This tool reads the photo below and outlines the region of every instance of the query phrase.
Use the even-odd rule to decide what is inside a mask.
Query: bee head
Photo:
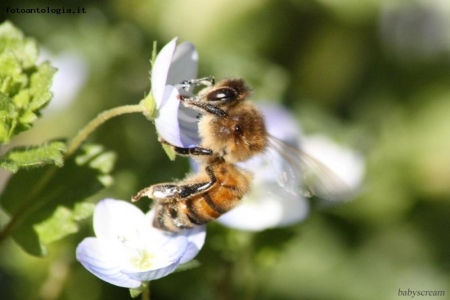
[[[227,107],[235,105],[246,99],[250,95],[251,91],[249,87],[245,83],[242,79],[225,79],[220,81],[216,84],[201,91],[199,95],[216,106],[221,107]]]

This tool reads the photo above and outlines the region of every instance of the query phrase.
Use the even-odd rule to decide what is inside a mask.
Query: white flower
[[[196,117],[198,113],[194,110],[180,105],[179,95],[184,91],[176,86],[184,80],[192,79],[197,77],[197,72],[198,54],[193,44],[186,42],[176,46],[177,37],[164,46],[158,54],[154,63],[151,76],[152,94],[155,101],[158,114],[154,121],[158,132],[161,137],[173,145],[181,147],[192,147],[200,142],[197,131],[197,121]]]
[[[238,164],[243,168],[247,169],[253,173],[253,178],[250,192],[242,198],[242,203],[238,206],[218,219],[220,223],[229,227],[242,230],[255,231],[261,231],[269,228],[287,226],[304,220],[308,215],[309,211],[309,207],[308,203],[302,195],[292,193],[278,183],[274,168],[283,168],[281,158],[276,156],[276,153],[270,156],[263,154],[258,156],[245,163]],[[266,126],[269,133],[284,142],[297,147],[301,137],[301,133],[300,128],[293,117],[284,109],[278,106],[265,104],[259,107],[265,118]],[[299,180],[297,188],[300,188],[301,183]]]
[[[167,233],[152,227],[153,210],[145,214],[135,206],[125,201],[106,199],[99,202],[94,213],[94,229],[96,236],[84,239],[78,246],[76,252],[76,257],[86,269],[101,279],[114,285],[130,288],[140,287],[141,282],[158,279],[172,273],[178,265],[187,262],[195,257],[203,245],[206,233],[204,226],[177,234]]]
[[[362,155],[349,148],[337,144],[324,135],[310,135],[312,136],[305,136],[302,148],[304,152],[321,162],[337,175],[350,188],[352,192],[356,192],[359,188],[364,177],[365,169],[364,159]]]

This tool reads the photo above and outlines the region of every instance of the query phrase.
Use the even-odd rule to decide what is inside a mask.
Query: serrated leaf
[[[9,171],[13,173],[16,173],[19,169],[19,165],[15,162],[11,160],[6,158],[2,158],[1,160],[0,158],[0,168],[2,168]]]
[[[10,141],[13,136],[23,131],[28,130],[40,115],[40,110],[46,106],[52,97],[50,90],[53,76],[56,70],[47,62],[37,66],[36,61],[38,53],[36,42],[32,39],[24,37],[21,31],[15,27],[9,22],[5,22],[0,25],[0,93],[1,97],[0,110],[0,143],[5,143]]]
[[[46,220],[34,226],[34,228],[38,234],[39,238],[42,243],[47,244],[54,242],[74,233],[78,232],[79,228],[77,221],[90,217],[94,213],[95,205],[92,203],[83,202],[81,203],[76,203],[73,210],[63,206],[58,206],[52,216]]]
[[[30,168],[48,165],[55,165],[61,167],[64,161],[63,157],[66,146],[64,142],[54,141],[56,142],[47,143],[43,145],[31,147],[20,147],[14,148],[8,152],[2,157],[0,159],[0,167],[7,169],[13,173],[17,172],[19,168]]]
[[[30,101],[30,95],[29,90],[23,90],[14,96],[14,97],[13,101],[16,107],[21,108],[25,108],[29,105]]]
[[[52,94],[50,91],[51,86],[53,77],[56,71],[57,70],[47,62],[40,65],[35,73],[31,76],[30,91],[32,98],[29,109],[34,111],[42,108],[48,103],[52,96]]]
[[[11,217],[11,221],[5,228],[17,243],[29,254],[40,256],[45,255],[46,251],[44,244],[38,239],[34,226],[46,220],[52,216],[58,206],[64,206],[68,208],[73,208],[75,204],[100,191],[105,186],[97,179],[103,174],[101,170],[92,167],[91,162],[101,156],[106,155],[111,159],[115,159],[110,153],[103,150],[94,155],[84,148],[75,155],[65,161],[63,168],[57,168],[53,166],[47,166],[43,168],[28,170],[21,170],[11,178],[0,199],[1,205]],[[84,159],[82,163],[76,163],[78,154],[88,159]]]
[[[24,124],[28,124],[32,123],[38,119],[38,116],[34,113],[31,111],[26,111],[18,118],[19,123]]]
[[[0,77],[2,81],[2,83],[9,77],[13,79],[19,76],[19,75],[22,71],[22,68],[17,58],[12,51],[5,51],[7,52],[0,53]],[[1,91],[5,93],[10,91],[8,90],[4,90],[4,89],[3,85]]]
[[[59,206],[51,217],[44,221],[34,226],[35,231],[38,233],[39,238],[42,243],[47,244],[51,243],[60,239],[70,234],[74,233],[78,231],[78,226],[73,217],[71,210],[65,207]]]
[[[94,213],[95,207],[96,206],[94,203],[86,202],[82,202],[80,203],[76,203],[74,208],[73,211],[73,219],[77,221],[85,219],[89,217]]]
[[[0,25],[0,52],[2,52],[6,49],[10,49],[14,51],[16,56],[25,68],[31,67],[35,62],[37,58],[38,54],[36,43],[34,40],[24,37],[23,33],[10,22],[6,21]]]

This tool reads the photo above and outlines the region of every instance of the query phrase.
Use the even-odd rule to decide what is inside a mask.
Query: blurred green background
[[[153,40],[158,41],[159,48],[175,36],[195,44],[200,54],[199,76],[244,77],[254,89],[254,99],[282,103],[297,117],[305,133],[324,133],[362,153],[366,161],[366,176],[362,193],[353,201],[325,210],[313,211],[307,221],[288,228],[249,233],[227,229],[217,224],[210,224],[205,245],[198,257],[201,267],[175,274],[151,283],[152,299],[400,299],[399,290],[445,290],[445,297],[420,297],[420,299],[450,299],[450,3],[446,0],[426,0],[384,1],[378,0],[202,1],[198,0],[172,1],[133,0],[87,1],[5,1],[1,4],[1,21],[9,19],[27,35],[35,38],[62,74],[54,87],[54,100],[34,129],[17,137],[16,144],[36,144],[55,137],[71,137],[100,111],[117,106],[137,103],[149,89],[148,73]],[[75,247],[84,237],[93,235],[91,221],[84,221],[80,232],[49,246],[50,255],[42,259],[28,256],[10,240],[0,250],[0,299],[128,299],[129,291],[103,282],[86,271],[75,259]],[[150,184],[183,177],[190,167],[184,158],[170,163],[157,141],[153,125],[140,114],[118,117],[102,126],[90,139],[118,153],[114,184],[90,200],[95,203],[106,196],[127,200],[137,191]],[[6,14],[6,8],[47,8],[85,8],[85,14]],[[139,203],[144,210],[149,201]]]

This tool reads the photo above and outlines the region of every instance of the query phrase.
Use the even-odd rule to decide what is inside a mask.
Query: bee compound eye
[[[236,91],[234,89],[228,88],[220,88],[211,92],[207,95],[207,100],[210,101],[228,101],[236,99],[237,95]]]

